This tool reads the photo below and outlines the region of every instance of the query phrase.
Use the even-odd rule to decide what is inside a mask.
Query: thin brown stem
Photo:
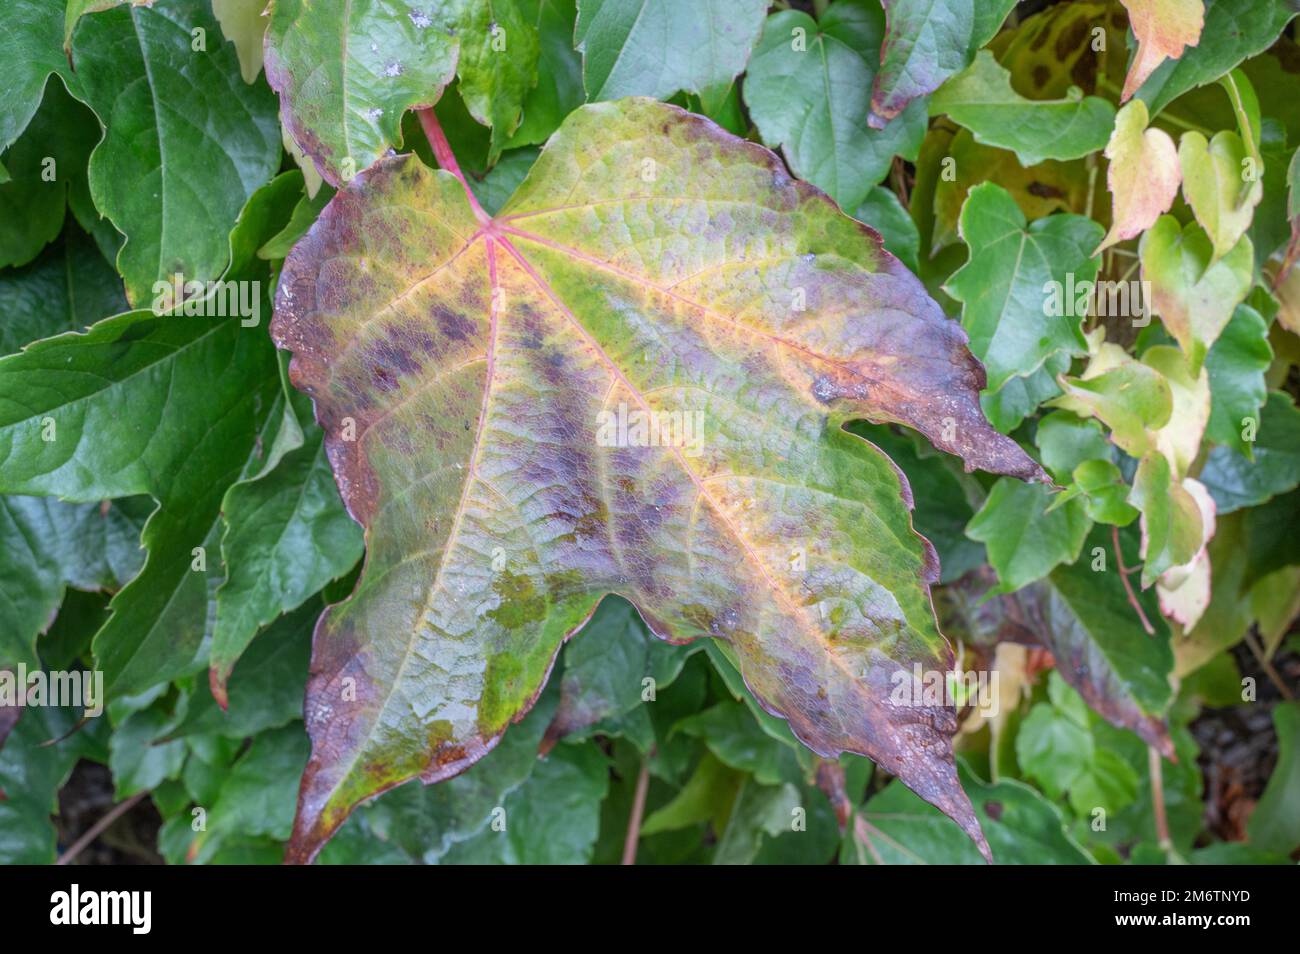
[[[1285,281],[1291,269],[1300,257],[1300,220],[1297,220],[1292,229],[1292,234],[1287,246],[1282,260],[1271,281],[1272,289],[1276,292]]]
[[[94,824],[63,853],[56,861],[56,865],[68,865],[88,846],[95,841],[102,832],[112,825],[115,821],[148,795],[148,791],[142,791],[117,804]]]
[[[636,784],[621,860],[622,865],[635,865],[636,857],[649,782],[649,756],[647,755],[642,761]]]
[[[904,208],[910,210],[910,193],[907,185],[904,165],[901,157],[895,157],[891,170],[891,181],[894,187],[894,191]]]
[[[1244,637],[1248,647],[1267,676],[1287,701],[1294,701],[1295,695],[1285,683],[1252,630],[1248,629]]]
[[[1135,611],[1147,635],[1154,635],[1155,631],[1142,608],[1128,579],[1128,570],[1124,567],[1121,551],[1118,526],[1112,526],[1112,533],[1113,547],[1121,580],[1124,586],[1128,600]]]
[[[1155,747],[1148,745],[1148,759],[1153,811],[1158,842],[1162,850],[1169,851],[1172,846],[1169,831],[1163,786],[1161,756]]]

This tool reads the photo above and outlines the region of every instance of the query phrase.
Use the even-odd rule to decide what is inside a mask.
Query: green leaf
[[[885,249],[895,256],[914,272],[919,270],[918,262],[920,239],[915,222],[894,192],[881,186],[875,186],[852,214],[854,218],[871,226],[881,233]]]
[[[800,780],[800,771],[792,751],[766,734],[742,703],[727,700],[678,722],[673,730],[701,739],[716,758],[726,765],[753,777],[761,785],[777,785],[783,782],[796,782]]]
[[[220,505],[224,524],[220,553],[229,571],[216,596],[216,617],[212,640],[210,670],[213,691],[224,700],[226,678],[259,629],[299,605],[330,581],[344,575],[360,558],[364,547],[361,530],[344,511],[323,447],[323,431],[310,421],[308,402],[299,396],[294,411],[302,429],[301,446],[286,452],[274,469],[256,479],[233,484]]]
[[[1246,440],[1247,427],[1257,431],[1261,408],[1267,397],[1264,375],[1274,356],[1268,341],[1268,324],[1256,310],[1244,303],[1237,306],[1231,319],[1208,353],[1205,366],[1208,373],[1212,401],[1206,436],[1212,441],[1232,448],[1249,459],[1254,457],[1254,442]]]
[[[181,273],[186,281],[218,280],[229,262],[228,235],[247,199],[274,174],[282,155],[272,96],[264,87],[244,84],[233,48],[219,42],[218,26],[199,0],[160,0],[151,7],[117,8],[84,19],[73,37],[73,55],[86,101],[107,123],[105,136],[89,160],[90,189],[99,208],[126,237],[116,264],[125,281],[128,299],[138,307],[159,295],[155,283]],[[204,29],[213,40],[206,52],[192,49],[191,29]]]
[[[1086,511],[1089,517],[1095,521],[1118,526],[1126,526],[1138,517],[1138,511],[1126,502],[1129,489],[1117,465],[1109,460],[1092,459],[1079,464],[1071,474],[1073,483],[1071,489],[1084,495]]]
[[[1273,710],[1273,721],[1277,735],[1278,761],[1266,787],[1247,823],[1251,842],[1258,848],[1289,854],[1300,842],[1300,738],[1300,702],[1277,703]]]
[[[1143,556],[1142,584],[1144,588],[1151,585],[1160,574],[1173,567],[1189,563],[1201,548],[1205,539],[1201,511],[1195,500],[1172,471],[1169,461],[1163,454],[1152,452],[1143,457],[1134,476],[1133,488],[1127,500],[1142,512]]]
[[[654,696],[646,698],[648,688],[655,694],[674,679],[691,650],[663,643],[650,633],[634,608],[624,600],[611,596],[601,602],[591,620],[565,650],[560,702],[554,718],[546,732],[546,745],[554,745],[556,740],[606,719],[616,718],[643,704],[652,704]]]
[[[1169,380],[1156,369],[1130,358],[1124,350],[1098,338],[1099,344],[1089,365],[1080,378],[1059,377],[1066,394],[1051,403],[1083,417],[1096,417],[1111,429],[1110,440],[1131,456],[1140,456],[1154,445],[1152,433],[1163,428],[1170,422],[1174,409],[1174,395]]]
[[[704,822],[712,822],[715,831],[724,830],[728,818],[745,779],[745,774],[725,764],[707,750],[702,755],[690,777],[670,801],[656,809],[646,817],[640,831],[642,837],[688,828]]]
[[[967,535],[986,544],[990,563],[997,572],[999,581],[997,592],[1012,592],[1046,575],[1058,564],[1072,562],[1076,559],[1091,524],[1081,501],[1073,500],[1051,510],[1052,494],[1046,488],[1003,478],[996,483],[980,510],[967,527]]]
[[[81,330],[102,318],[126,310],[127,306],[121,279],[100,254],[93,241],[74,224],[68,224],[61,239],[25,267],[0,271],[0,356],[14,353],[26,344],[67,331]]]
[[[162,704],[156,703],[149,707],[132,713],[116,725],[109,739],[109,766],[113,779],[116,797],[120,800],[136,793],[151,790],[165,780],[179,778],[185,758],[185,742],[178,740],[160,742],[160,737],[171,722],[173,716]]]
[[[965,68],[980,49],[996,34],[1014,4],[1008,0],[881,0],[887,19],[886,33],[881,50],[881,67],[873,83],[870,122],[877,129],[901,113],[914,101],[938,89],[945,80]]]
[[[1032,374],[1054,353],[1085,354],[1088,346],[1080,328],[1085,313],[1077,311],[1075,288],[1092,287],[1100,261],[1089,256],[1104,234],[1100,226],[1081,216],[1066,214],[1051,215],[1029,225],[1016,203],[1003,188],[988,182],[971,190],[963,208],[960,224],[961,237],[971,250],[968,262],[949,279],[944,289],[962,304],[962,324],[971,338],[971,350],[987,368],[989,389],[996,392],[1011,378]]]
[[[1164,717],[1172,699],[1169,678],[1173,665],[1168,628],[1156,611],[1155,601],[1148,592],[1138,598],[1156,633],[1146,634],[1127,594],[1113,547],[1113,531],[1100,526],[1094,528],[1079,559],[1052,572],[1044,588],[1026,594],[1025,599],[1034,601],[1030,614],[1042,644],[1053,653],[1059,672],[1095,712],[1117,727],[1129,729],[1165,753],[1173,751]],[[1124,560],[1127,567],[1136,562],[1136,545]],[[1137,534],[1120,534],[1123,544]]]
[[[539,763],[525,782],[506,797],[503,806],[504,830],[488,827],[471,839],[453,844],[441,864],[538,864],[542,865],[581,864],[589,861],[598,833],[601,803],[607,794],[609,779],[606,758],[593,744],[578,746],[560,745]]]
[[[129,503],[123,507],[102,508],[97,504],[78,505],[42,497],[0,496],[0,633],[0,665],[21,662],[33,669],[38,667],[35,644],[37,634],[46,630],[63,600],[67,586],[83,590],[117,590],[137,573],[144,558],[138,546],[140,527],[149,510]]]
[[[1062,351],[1049,356],[1039,368],[1027,375],[1009,378],[1003,386],[996,391],[985,390],[981,395],[981,406],[993,426],[1002,434],[1010,434],[1044,402],[1061,394],[1062,390],[1057,377],[1069,369],[1071,360],[1067,352]]]
[[[1091,817],[1099,809],[1109,816],[1119,812],[1135,800],[1140,779],[1131,766],[1094,737],[1091,727],[1092,720],[1077,693],[1066,685],[1058,672],[1052,672],[1049,682],[1050,703],[1037,703],[1021,726],[1016,739],[1017,754],[1024,771],[1041,784],[1050,797],[1058,799],[1068,791],[1070,803],[1079,817]]]
[[[970,189],[984,182],[992,182],[1008,190],[1028,220],[1037,220],[1055,212],[1084,210],[1087,198],[1088,176],[1085,161],[1079,160],[1063,163],[1050,160],[1027,169],[1022,166],[1013,152],[978,144],[969,130],[960,129],[952,136],[953,123],[942,120],[935,123],[928,134],[917,163],[917,183],[912,195],[911,207],[918,215],[918,223],[926,212],[926,188],[932,188],[934,220],[929,245],[931,255],[959,239],[958,228],[960,213]]]
[[[987,784],[960,763],[961,780],[990,839],[994,860],[1000,864],[1092,864],[1092,859],[1069,833],[1059,810],[1029,786],[1011,778]],[[868,824],[864,834],[869,847],[867,856],[880,864],[981,864],[980,857],[954,824],[895,781],[870,799],[859,817]]]
[[[1187,131],[1182,134],[1179,145],[1179,160],[1182,171],[1184,195],[1209,237],[1213,251],[1211,263],[1216,262],[1231,252],[1250,227],[1255,209],[1263,195],[1261,162],[1250,157],[1246,146],[1236,132],[1225,130],[1216,133],[1209,142],[1200,132]],[[1254,162],[1254,180],[1246,180],[1247,161]]]
[[[456,8],[439,2],[426,9],[376,0],[353,0],[349,3],[308,4],[305,0],[276,0],[264,47],[267,82],[280,96],[280,116],[287,129],[327,182],[337,188],[401,141],[401,119],[407,109],[433,105],[454,74],[461,43],[453,33]]]
[[[950,804],[952,765],[903,761],[870,726],[893,713],[872,690],[896,666],[941,666],[948,651],[934,624],[926,583],[937,576],[932,550],[912,531],[904,484],[889,459],[840,426],[855,416],[905,423],[973,466],[1041,480],[1038,465],[981,419],[974,397],[980,373],[956,329],[911,274],[820,194],[795,186],[773,155],[675,107],[643,99],[583,107],[570,116],[496,219],[476,214],[460,182],[407,156],[383,161],[339,194],[285,263],[271,336],[294,355],[291,378],[313,397],[345,504],[367,531],[367,566],[351,599],[328,610],[318,629],[307,713],[314,743],[291,857],[312,855],[360,800],[414,776],[437,781],[473,763],[537,696],[561,643],[611,590],[633,600],[658,634],[680,641],[707,634],[732,643],[750,689],[816,751],[870,753],[971,824],[960,803]],[[675,411],[698,437],[619,435],[616,418]],[[880,662],[865,672],[823,666],[831,633],[838,645],[880,650]],[[834,730],[803,684],[811,678],[854,711],[850,728]],[[630,232],[673,254],[627,257]],[[805,569],[790,565],[794,533],[805,545]],[[356,679],[356,701],[339,703],[342,679]],[[803,311],[791,311],[794,288],[804,292]],[[889,605],[879,620],[858,608]],[[430,703],[422,713],[403,700],[418,697]],[[935,727],[932,754],[946,744]]]
[[[286,840],[292,827],[294,806],[298,780],[308,756],[309,742],[301,723],[295,722],[283,727],[266,731],[254,738],[247,751],[233,764],[208,812],[206,831],[199,833],[191,850],[196,863],[210,863],[217,849],[226,841],[243,836],[268,836],[278,841]]]
[[[496,214],[518,187],[531,169],[538,155],[538,150],[534,148],[522,148],[505,153],[492,169],[481,179],[470,179],[470,186],[484,209],[490,214]]]
[[[1078,722],[1048,703],[1037,703],[1021,725],[1016,737],[1016,751],[1019,764],[1026,775],[1041,786],[1050,799],[1059,800],[1074,786],[1096,757],[1095,742],[1086,725]]]
[[[21,136],[2,156],[11,178],[0,184],[0,266],[24,265],[32,261],[62,230],[71,193],[86,191],[85,170],[88,159],[99,138],[99,128],[92,114],[70,96],[61,82],[52,81],[48,85],[40,107]]]
[[[1205,0],[1204,24],[1199,42],[1175,60],[1166,60],[1156,68],[1137,91],[1137,95],[1146,102],[1152,116],[1188,90],[1214,81],[1230,71],[1240,63],[1271,46],[1297,12],[1289,0]]]
[[[324,186],[317,191],[315,196],[303,195],[296,204],[288,222],[282,230],[272,237],[257,250],[258,257],[270,261],[281,260],[287,257],[293,246],[307,231],[316,220],[321,211],[336,192],[332,187]]]
[[[1096,420],[1081,418],[1067,411],[1052,411],[1041,418],[1035,436],[1035,441],[1041,453],[1042,463],[1058,482],[1066,483],[1077,467],[1086,462],[1096,460],[1110,461],[1112,456],[1111,447]]]
[[[1247,568],[1242,580],[1243,588],[1252,588],[1275,571],[1288,566],[1300,565],[1300,536],[1291,531],[1300,515],[1300,492],[1292,491],[1277,496],[1265,503],[1247,510],[1244,515],[1245,553]]]
[[[1204,229],[1192,222],[1180,228],[1174,216],[1163,216],[1140,238],[1141,276],[1151,283],[1151,298],[1153,307],[1190,361],[1192,374],[1199,373],[1206,354],[1251,288],[1255,255],[1249,238],[1243,237],[1222,259],[1214,260],[1214,247]]]
[[[1108,101],[1096,96],[1073,96],[1051,100],[1030,100],[1021,96],[1012,88],[1009,71],[999,65],[991,52],[984,50],[979,53],[969,68],[945,82],[931,98],[929,107],[931,115],[946,113],[952,120],[971,130],[978,142],[1015,152],[1022,165],[1031,166],[1048,159],[1065,160],[1080,158],[1106,147],[1115,123],[1115,109]]]
[[[258,472],[286,418],[274,350],[261,330],[243,327],[240,317],[214,318],[135,311],[101,321],[87,331],[44,340],[0,362],[0,492],[57,496],[80,503],[147,494],[162,504],[145,526],[143,541],[150,554],[143,571],[113,599],[113,617],[95,639],[95,656],[110,693],[131,694],[204,666],[210,598],[223,574],[218,555],[221,499],[229,483]],[[241,275],[263,274],[248,268],[257,246],[287,218],[296,172],[265,187],[244,212],[228,246]],[[79,36],[99,17],[85,21]]]
[[[235,666],[226,686],[227,707],[223,712],[205,683],[198,683],[190,694],[183,716],[167,731],[168,738],[181,738],[201,734],[217,734],[230,738],[242,739],[301,718],[303,697],[309,661],[312,629],[320,610],[319,602],[313,600],[292,613],[282,616],[261,632]]]
[[[858,208],[887,173],[896,153],[914,159],[925,132],[925,106],[918,104],[881,129],[871,129],[866,121],[869,91],[879,50],[881,26],[879,15],[867,4],[841,1],[831,6],[819,24],[801,11],[785,10],[767,19],[745,78],[744,100],[765,144],[781,148],[794,173],[826,191],[845,211]]]
[[[1231,447],[1223,445],[1211,449],[1199,477],[1215,501],[1219,515],[1244,508],[1259,506],[1277,495],[1288,492],[1300,483],[1300,411],[1285,393],[1270,392],[1260,417],[1253,462]]]
[[[582,74],[582,61],[573,44],[576,15],[576,0],[516,0],[521,13],[536,31],[539,44],[537,82],[524,99],[522,120],[506,145],[511,148],[544,142],[559,126],[566,115],[585,101]]]
[[[52,864],[56,857],[56,832],[50,816],[58,810],[57,794],[66,782],[75,764],[86,752],[88,730],[72,733],[77,715],[67,710],[43,706],[17,709],[0,708],[0,725],[7,719],[17,719],[7,735],[0,733],[0,825],[0,861],[7,865]]]
[[[458,70],[461,95],[471,115],[480,123],[492,127],[492,146],[488,160],[494,162],[504,143],[518,127],[527,95],[537,81],[539,42],[536,26],[521,10],[516,0],[481,0],[464,5],[456,23],[456,35],[460,43]]]
[[[0,31],[0,61],[6,64],[5,95],[0,103],[0,152],[6,150],[26,128],[42,102],[50,75],[56,73],[73,93],[79,95],[79,82],[62,50],[64,14],[62,5],[45,0],[13,0],[7,5],[5,30]],[[9,180],[9,172],[0,165],[0,184]]]
[[[646,96],[663,99],[679,91],[701,94],[713,87],[727,84],[742,71],[759,36],[768,3],[764,0],[584,0],[579,5],[574,41],[583,58],[583,79],[589,101],[610,100],[626,96]]]
[[[790,783],[773,786],[761,785],[747,780],[741,787],[725,828],[721,833],[714,855],[713,864],[722,865],[749,864],[755,859],[767,839],[775,838],[791,830],[792,821],[801,806],[800,790]]]

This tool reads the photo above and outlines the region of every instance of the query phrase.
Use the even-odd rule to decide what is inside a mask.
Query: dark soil
[[[158,831],[161,825],[161,819],[150,798],[145,797],[117,819],[68,863],[106,865],[162,864],[163,860],[156,849]],[[84,833],[109,811],[116,802],[110,772],[105,766],[83,760],[75,767],[71,777],[59,794],[59,812],[56,822],[58,833],[58,850],[61,855]]]
[[[1272,719],[1272,707],[1284,698],[1243,641],[1232,650],[1242,675],[1255,677],[1258,697],[1257,703],[1218,709],[1207,709],[1190,725],[1201,751],[1198,760],[1204,775],[1205,827],[1218,838],[1229,841],[1246,840],[1246,824],[1275,767],[1278,755],[1277,740]],[[1281,651],[1274,658],[1274,669],[1294,696],[1300,696],[1300,653]]]

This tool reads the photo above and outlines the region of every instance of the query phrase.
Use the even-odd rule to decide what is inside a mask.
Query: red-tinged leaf
[[[880,52],[880,68],[873,81],[869,125],[880,130],[913,100],[933,92],[946,80],[970,64],[976,52],[992,39],[1015,4],[1013,0],[880,0],[885,13],[885,35]]]
[[[488,219],[454,176],[404,156],[380,161],[337,194],[285,263],[271,334],[292,353],[291,379],[312,397],[348,511],[367,529],[366,567],[351,598],[325,612],[316,630],[306,715],[314,750],[303,779],[289,859],[308,861],[358,802],[415,776],[436,783],[477,761],[535,701],[562,642],[588,620],[602,596],[615,592],[633,601],[657,636],[679,642],[707,635],[729,641],[751,691],[819,755],[868,754],[984,843],[951,761],[952,709],[890,705],[891,676],[914,665],[947,670],[952,654],[936,626],[928,592],[939,571],[932,547],[912,530],[908,483],[883,453],[840,427],[854,417],[908,424],[971,466],[1037,480],[1046,477],[1016,444],[987,425],[977,400],[985,379],[962,334],[869,229],[842,214],[822,192],[790,178],[775,155],[678,108],[643,99],[589,105],[570,115],[496,219]]]
[[[1163,130],[1148,126],[1148,110],[1141,99],[1131,101],[1118,112],[1113,133],[1104,153],[1109,162],[1107,180],[1112,198],[1112,226],[1097,252],[1116,243],[1137,237],[1171,207],[1182,179],[1177,150],[1171,138]]]
[[[1197,46],[1204,23],[1204,0],[1120,0],[1129,13],[1130,24],[1138,44],[1123,87],[1122,100],[1127,101],[1165,58],[1178,58],[1185,47]]]

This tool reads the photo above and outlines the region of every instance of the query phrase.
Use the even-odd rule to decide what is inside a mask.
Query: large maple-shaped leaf
[[[428,783],[452,776],[480,758],[537,697],[562,641],[586,622],[602,597],[615,591],[634,602],[657,635],[680,642],[707,634],[730,642],[752,692],[817,753],[863,752],[980,836],[950,759],[951,709],[891,707],[890,676],[902,669],[947,667],[950,652],[936,627],[927,589],[938,573],[932,548],[911,529],[909,486],[885,455],[839,426],[855,416],[910,425],[973,467],[1039,480],[1045,476],[1017,445],[988,426],[977,403],[984,376],[962,334],[868,228],[843,215],[822,192],[791,179],[773,154],[677,108],[642,99],[587,106],[570,115],[499,216],[490,220],[454,177],[405,156],[379,162],[337,195],[285,263],[271,335],[294,354],[290,378],[313,398],[345,504],[367,531],[366,569],[352,597],[323,615],[316,634],[306,716],[314,751],[304,777],[290,859],[309,859],[360,800],[418,775]]]

